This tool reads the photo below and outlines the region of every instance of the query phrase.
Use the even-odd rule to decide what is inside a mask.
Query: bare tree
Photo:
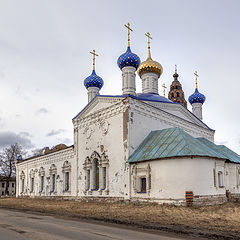
[[[5,195],[7,192],[7,187],[11,178],[16,176],[16,170],[15,163],[16,159],[20,158],[26,154],[27,153],[23,150],[22,146],[17,143],[16,143],[6,148],[0,152],[0,173],[4,178],[6,180]]]

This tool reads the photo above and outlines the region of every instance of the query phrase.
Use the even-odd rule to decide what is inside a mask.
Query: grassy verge
[[[240,204],[236,203],[227,203],[222,205],[198,207],[168,206],[164,206],[156,204],[146,203],[109,203],[89,202],[69,200],[70,201],[62,200],[32,199],[25,198],[0,198],[0,207],[10,208],[29,211],[56,214],[86,219],[92,219],[110,222],[135,225],[139,227],[156,229],[165,231],[185,234],[189,234],[193,236],[200,236],[212,239],[240,239]]]

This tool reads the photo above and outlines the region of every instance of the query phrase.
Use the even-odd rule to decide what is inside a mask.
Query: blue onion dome
[[[193,103],[202,103],[202,105],[205,101],[205,96],[203,94],[199,93],[198,89],[196,88],[194,93],[190,96],[189,96],[188,100],[192,106]]]
[[[139,57],[136,54],[132,53],[130,48],[128,45],[127,51],[121,55],[118,59],[117,63],[120,69],[123,70],[121,69],[127,66],[131,66],[136,68],[136,70],[139,66],[141,62]]]
[[[84,86],[88,89],[90,87],[96,87],[100,89],[101,89],[104,83],[103,79],[97,75],[96,74],[95,70],[93,70],[91,75],[87,77],[84,81]]]

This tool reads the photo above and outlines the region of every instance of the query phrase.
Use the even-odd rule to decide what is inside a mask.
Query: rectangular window
[[[41,180],[40,185],[40,192],[42,192],[44,188],[44,176],[41,176],[40,182]]]
[[[2,191],[2,195],[4,195],[4,191]]]
[[[31,192],[35,191],[34,190],[34,178],[31,178]]]
[[[13,189],[15,185],[13,184],[15,183],[12,183],[12,187]]]
[[[69,182],[70,184],[70,177],[69,172],[66,172],[65,175],[65,191],[69,191],[70,186]]]
[[[102,184],[102,189],[103,191],[106,187],[106,167],[103,167],[102,170],[102,175],[103,173],[102,178],[103,178],[102,181],[103,181]]]
[[[2,186],[3,189],[5,187],[5,183],[3,181]]]
[[[146,193],[146,178],[141,178],[140,181],[141,186],[140,189],[141,194],[142,193]]]
[[[89,190],[90,188],[90,170],[89,168],[86,172],[86,190]]]
[[[223,188],[224,187],[223,182],[223,172],[219,171],[218,174],[218,184],[219,188]]]
[[[55,183],[56,179],[54,178],[56,178],[55,174],[52,174],[52,192],[56,191],[55,190]]]
[[[217,184],[216,183],[216,171],[217,170],[213,169],[213,178],[214,182],[214,186],[215,188]]]
[[[22,194],[24,191],[24,179],[22,179]]]

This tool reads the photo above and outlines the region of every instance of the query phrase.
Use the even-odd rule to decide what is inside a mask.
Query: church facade
[[[147,60],[141,63],[140,58],[131,51],[129,35],[131,29],[128,24],[128,44],[127,51],[118,58],[118,65],[122,72],[122,95],[103,95],[99,93],[104,81],[95,72],[95,51],[91,52],[93,56],[93,70],[91,75],[84,80],[84,84],[88,91],[88,103],[84,109],[72,119],[73,125],[74,145],[68,147],[64,145],[58,146],[51,150],[46,149],[44,154],[23,160],[17,160],[16,168],[17,176],[17,196],[46,197],[59,197],[104,200],[151,201],[162,203],[183,204],[211,204],[222,203],[230,199],[235,200],[240,199],[240,156],[225,146],[214,144],[214,131],[202,121],[202,107],[206,97],[200,93],[196,84],[195,92],[189,97],[189,101],[192,106],[192,112],[187,109],[187,105],[177,72],[173,75],[174,81],[171,86],[168,99],[158,94],[158,80],[162,73],[163,69],[160,63],[152,59],[150,49],[150,33],[145,34],[148,38],[148,55]],[[142,93],[136,93],[136,71],[142,80]]]

